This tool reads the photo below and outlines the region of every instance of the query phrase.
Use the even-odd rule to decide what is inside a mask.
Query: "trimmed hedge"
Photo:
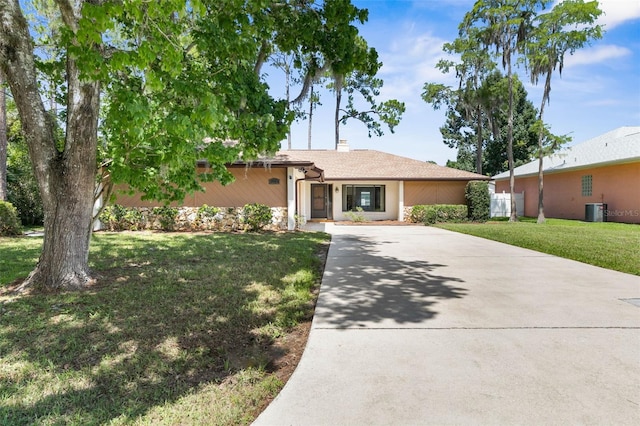
[[[426,225],[444,222],[463,222],[467,219],[468,211],[466,205],[446,205],[413,205],[410,217],[412,222],[423,223]]]
[[[467,202],[468,212],[469,220],[483,222],[488,220],[490,216],[490,196],[488,188],[488,182],[484,181],[471,181],[466,185],[465,192],[465,198]]]
[[[22,229],[17,210],[11,203],[4,201],[0,201],[0,236],[17,236],[22,234]]]

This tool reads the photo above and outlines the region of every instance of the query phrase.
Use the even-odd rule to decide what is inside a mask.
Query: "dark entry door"
[[[317,184],[311,184],[311,218],[327,218],[327,185]]]

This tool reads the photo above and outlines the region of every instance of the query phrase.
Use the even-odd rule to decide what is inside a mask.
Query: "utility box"
[[[586,203],[585,206],[585,221],[590,222],[607,222],[606,214],[607,208],[607,204],[603,203]]]

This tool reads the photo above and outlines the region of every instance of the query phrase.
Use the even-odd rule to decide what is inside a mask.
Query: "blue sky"
[[[452,85],[456,84],[454,76],[443,75],[434,65],[444,56],[441,45],[457,37],[457,27],[466,12],[471,9],[475,0],[421,0],[411,1],[353,0],[355,6],[369,9],[369,21],[359,29],[369,45],[375,47],[383,64],[379,76],[386,82],[380,97],[385,99],[394,98],[405,102],[407,110],[394,135],[385,130],[385,136],[369,138],[364,124],[353,121],[341,127],[341,139],[347,139],[352,149],[375,149],[425,161],[431,160],[443,166],[448,159],[455,159],[456,151],[449,148],[443,143],[439,130],[444,121],[444,112],[434,110],[420,98],[424,82],[436,82]],[[606,14],[599,22],[605,25],[606,32],[603,38],[566,59],[562,77],[555,73],[552,81],[551,102],[545,109],[545,117],[555,134],[570,134],[573,138],[572,144],[581,142],[621,126],[640,125],[640,0],[600,0],[600,7]],[[313,124],[312,149],[332,149],[334,145],[332,117],[334,102],[331,93],[322,93],[322,106],[318,107]],[[292,126],[293,149],[307,149],[307,121]],[[522,80],[534,105],[539,108],[542,88],[532,86],[520,69]],[[286,149],[286,140],[281,146]]]

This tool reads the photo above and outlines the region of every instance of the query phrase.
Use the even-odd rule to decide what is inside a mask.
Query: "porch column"
[[[398,216],[398,221],[402,222],[403,220],[404,222],[404,181],[399,181],[398,188],[398,209],[399,207]]]
[[[288,230],[294,230],[295,228],[296,199],[296,172],[294,168],[288,166],[287,171],[287,211],[288,219],[287,224]]]

